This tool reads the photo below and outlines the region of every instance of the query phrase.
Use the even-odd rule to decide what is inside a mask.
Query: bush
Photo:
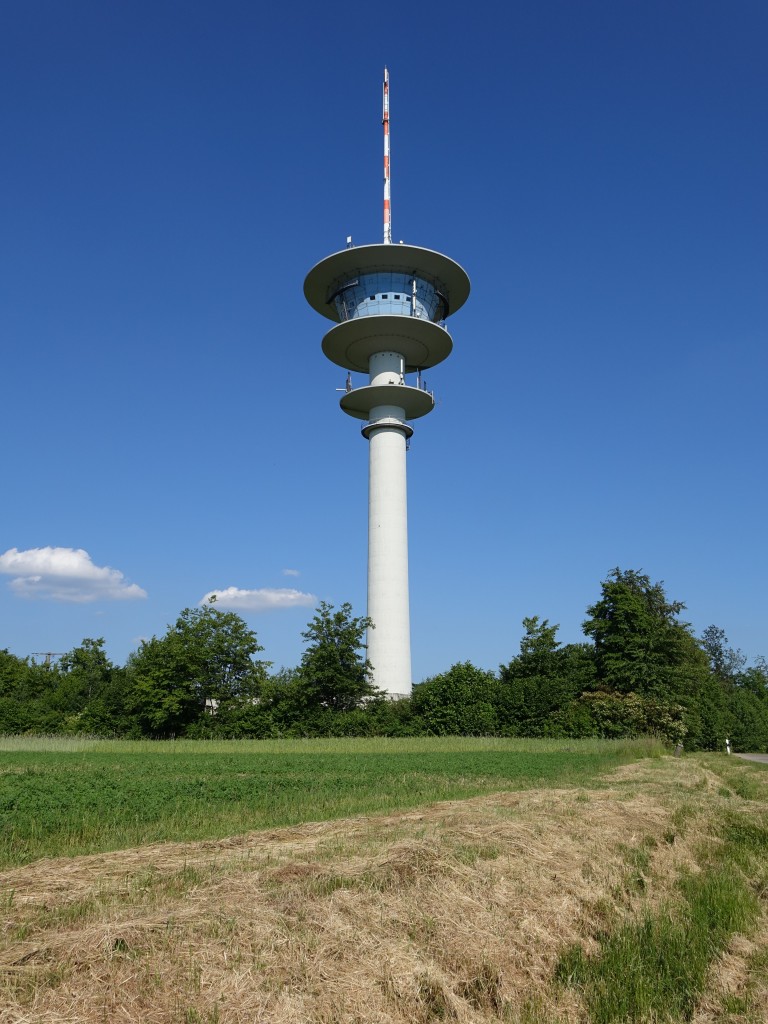
[[[581,694],[580,702],[588,711],[595,728],[593,735],[605,738],[633,738],[649,734],[657,735],[672,743],[680,743],[688,731],[684,722],[684,710],[682,706],[656,698],[633,693],[623,694],[599,691]]]
[[[447,672],[429,679],[415,687],[411,699],[411,706],[414,718],[418,720],[421,732],[436,735],[497,735],[499,725],[497,713],[499,682],[494,674],[480,669],[468,662],[453,665]]]

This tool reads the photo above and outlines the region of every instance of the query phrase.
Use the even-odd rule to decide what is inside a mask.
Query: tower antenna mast
[[[384,147],[384,243],[390,244],[392,240],[391,225],[390,167],[389,113],[389,80],[388,71],[385,65],[384,71],[383,92],[383,113]]]

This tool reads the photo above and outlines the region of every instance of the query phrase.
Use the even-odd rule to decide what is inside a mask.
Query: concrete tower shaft
[[[375,626],[367,635],[367,654],[373,668],[374,682],[392,697],[409,696],[411,689],[410,613],[409,606],[406,465],[406,433],[398,423],[385,424],[389,418],[386,413],[394,412],[392,419],[402,421],[402,412],[395,407],[381,407],[374,411],[381,426],[371,425],[367,433],[369,441],[369,484],[367,613]]]

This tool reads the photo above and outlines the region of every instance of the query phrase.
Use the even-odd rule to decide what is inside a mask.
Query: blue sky
[[[118,0],[10,0],[0,17],[0,87],[4,144],[0,260],[4,496],[0,508],[0,644],[17,654],[71,649],[85,637],[102,637],[116,662],[214,589],[260,590],[244,613],[275,665],[298,663],[302,631],[319,599],[365,611],[367,445],[336,403],[345,374],[323,357],[319,344],[328,325],[303,301],[304,274],[352,235],[358,245],[381,240],[381,76],[390,66],[393,237],[444,252],[464,266],[472,279],[471,299],[449,322],[455,353],[427,377],[439,405],[418,423],[408,458],[413,670],[416,681],[464,659],[492,668],[517,653],[523,616],[536,614],[561,624],[562,641],[581,640],[580,624],[612,567],[642,569],[682,601],[697,631],[716,622],[749,657],[768,653],[766,510],[768,182],[768,8],[763,1],[558,0],[500,4],[374,5]]]

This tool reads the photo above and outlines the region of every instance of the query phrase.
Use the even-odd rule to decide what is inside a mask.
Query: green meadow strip
[[[631,760],[662,755],[670,752],[661,741],[654,737],[615,740],[554,738],[540,739],[454,736],[399,738],[383,737],[349,738],[205,740],[184,739],[168,740],[123,740],[74,735],[0,735],[0,753],[58,753],[197,754],[225,754],[240,753],[263,754],[335,753],[339,754],[376,753],[473,752],[478,750],[529,753],[556,753],[611,754]]]
[[[303,744],[216,744],[186,742],[172,748],[120,741],[92,748],[18,749],[0,753],[0,869],[21,864],[46,856],[70,856],[162,842],[213,839],[252,830],[407,808],[503,790],[582,786],[621,764],[664,749],[644,743],[561,743],[560,749],[531,741],[422,739],[390,742],[383,748],[375,741],[310,741]]]
[[[764,897],[768,880],[765,857],[768,846],[768,820],[741,810],[720,815],[719,842],[702,851],[702,871],[683,875],[679,882],[680,902],[643,915],[640,920],[627,922],[605,937],[598,955],[588,958],[579,944],[567,949],[554,972],[558,982],[580,988],[593,1024],[689,1021],[704,990],[713,962],[727,947],[734,933],[749,933],[761,913],[760,896]]]
[[[558,979],[583,988],[592,1024],[611,1024],[616,1021],[638,1022],[651,1021],[689,1021],[702,991],[713,959],[725,949],[732,934],[750,928],[758,913],[756,898],[742,878],[724,875],[719,869],[711,869],[699,875],[688,878],[683,886],[687,904],[677,913],[670,908],[658,915],[646,915],[638,922],[622,926],[604,942],[600,955],[592,961],[586,958],[581,947],[575,947],[561,959],[557,972]]]

